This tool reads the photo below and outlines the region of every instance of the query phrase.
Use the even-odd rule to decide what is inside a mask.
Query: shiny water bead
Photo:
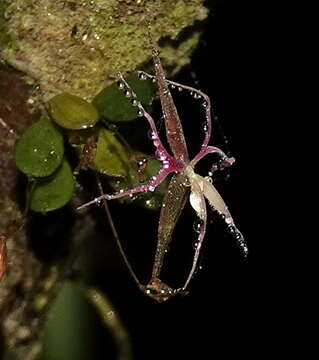
[[[151,131],[150,129],[147,133],[148,138],[152,140],[158,139],[157,138],[156,132],[155,134],[152,130]]]
[[[166,160],[166,156],[164,152],[162,151],[156,150],[155,155],[156,159],[157,159],[161,161],[162,161]]]
[[[136,98],[132,98],[134,99],[131,99],[131,104],[134,106],[138,106],[139,102]]]
[[[142,158],[137,160],[137,165],[139,168],[143,167],[143,169],[146,165],[148,161],[146,157]]]
[[[169,160],[165,160],[162,162],[163,166],[164,169],[168,169],[170,167],[170,163]]]
[[[194,221],[193,226],[193,230],[194,228],[195,232],[200,233],[202,229],[204,222],[202,219],[198,218]]]
[[[138,72],[138,76],[140,80],[146,80],[147,78],[146,74],[142,72]]]
[[[123,81],[119,80],[117,83],[118,88],[122,90],[123,89],[125,88],[125,85]]]
[[[202,126],[203,131],[206,132],[208,131],[209,127],[208,128],[208,123],[206,122],[204,122]]]

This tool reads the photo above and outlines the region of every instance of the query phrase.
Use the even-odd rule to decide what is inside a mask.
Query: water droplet
[[[139,72],[138,75],[139,79],[142,80],[146,80],[147,78],[147,77],[143,72]]]
[[[171,89],[175,89],[177,87],[173,84],[169,84],[169,85]]]
[[[200,233],[202,229],[204,222],[202,219],[198,218],[194,221],[193,226],[193,230],[194,228],[195,232]]]
[[[204,100],[201,105],[205,108],[207,108],[208,104],[207,101]]]
[[[195,250],[196,250],[199,244],[199,242],[198,241],[194,241],[192,245]]]
[[[187,187],[191,186],[191,183],[188,177],[185,177],[185,178],[182,184],[183,186]]]
[[[118,80],[117,85],[119,89],[124,89],[125,88],[125,84],[121,81],[119,81]]]
[[[97,206],[101,206],[102,203],[102,199],[98,198],[95,198],[94,201]]]
[[[140,117],[144,115],[144,111],[141,109],[139,109],[138,112],[138,114]]]
[[[179,86],[178,88],[177,88],[180,93],[183,89],[183,88]]]
[[[130,101],[133,106],[137,106],[139,103],[137,99],[136,98],[132,98],[134,99],[130,99],[132,100]]]
[[[155,155],[156,159],[161,161],[165,161],[166,160],[166,156],[164,152],[159,150],[156,150]]]
[[[248,248],[242,234],[237,228],[234,224],[233,222],[227,226],[228,230],[234,237],[238,243],[240,247],[243,252],[243,255],[246,257],[248,254]],[[225,222],[227,220],[226,218]]]
[[[193,97],[195,98],[193,99],[200,99],[203,97],[201,95],[195,92]]]
[[[147,163],[147,161],[148,161],[146,157],[142,157],[144,158],[139,158],[137,161],[137,166],[140,168],[144,168]]]
[[[206,122],[204,122],[202,126],[203,131],[206,132],[208,131],[208,123]]]
[[[154,77],[151,78],[151,79],[154,84],[156,82],[156,78]]]
[[[152,140],[157,139],[157,137],[155,133],[151,130],[150,129],[147,133],[148,138]]]
[[[132,94],[130,90],[125,90],[124,93],[125,96],[128,97],[128,98],[132,96]]]

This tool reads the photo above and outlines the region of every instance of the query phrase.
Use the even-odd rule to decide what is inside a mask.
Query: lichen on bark
[[[159,44],[164,65],[169,66],[170,74],[174,73],[191,60],[190,56],[199,41],[199,31],[194,29],[181,38],[179,36],[183,30],[204,19],[207,15],[207,10],[203,5],[203,0],[179,0],[175,2],[168,0],[143,1],[139,0],[122,0],[63,1],[44,0],[37,2],[30,0],[4,0],[3,10],[7,37],[11,38],[2,48],[2,56],[10,64],[28,74],[40,84],[46,98],[63,91],[76,95],[89,100],[105,86],[114,80],[119,72],[129,72],[141,67],[149,61],[151,56],[147,34],[148,21],[151,21],[152,33],[155,41],[164,40]],[[166,39],[174,40],[173,44]]]

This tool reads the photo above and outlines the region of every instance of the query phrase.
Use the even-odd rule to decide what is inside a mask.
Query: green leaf
[[[46,212],[50,211],[55,210],[65,205],[71,198],[73,194],[74,190],[74,178],[69,163],[64,159],[61,165],[52,175],[45,178],[38,179],[34,188],[31,195],[30,206],[31,209],[37,212]]]
[[[50,120],[46,118],[44,118],[35,123],[25,131],[17,143],[15,153],[15,162],[18,168],[24,173],[30,176],[39,177],[44,177],[53,173],[62,162],[64,150],[63,139],[62,135]]]
[[[82,131],[74,131],[70,133],[70,140],[72,145],[77,148],[79,155],[82,152],[87,139],[91,136],[97,136],[97,146],[95,156],[89,167],[98,172],[109,176],[118,177],[122,177],[127,176],[131,163],[128,150],[124,147],[113,132],[100,126],[90,129]],[[76,144],[72,144],[73,140]]]
[[[91,166],[92,169],[104,174],[111,176],[126,176],[128,172],[128,168],[130,167],[130,160],[128,152],[125,148],[118,140],[115,134],[111,131],[104,128],[100,128],[98,134],[98,140],[96,154]]]
[[[138,113],[137,108],[132,105],[130,101],[118,87],[117,83],[113,83],[113,84],[105,88],[93,99],[93,103],[100,115],[105,117],[109,120],[114,122],[121,121],[127,121],[135,119],[138,117]],[[134,73],[127,76],[125,79],[136,94],[139,101],[144,105],[150,105],[155,95],[155,86],[150,79],[140,80],[137,74]]]
[[[66,93],[61,93],[50,99],[48,103],[49,107],[49,112],[53,120],[59,125],[64,128],[76,130],[81,129],[85,129],[94,126],[98,120],[99,116],[97,111],[93,105],[84,100],[79,97]]]

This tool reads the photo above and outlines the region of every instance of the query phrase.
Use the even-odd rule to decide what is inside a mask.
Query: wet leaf
[[[74,190],[74,179],[71,168],[69,164],[66,160],[63,160],[61,166],[51,175],[45,178],[38,179],[36,183],[35,187],[31,195],[30,206],[31,209],[37,212],[46,212],[50,211],[55,210],[65,205],[71,198],[73,194]]]
[[[99,116],[97,111],[93,105],[84,100],[79,97],[66,93],[61,93],[50,99],[48,103],[49,107],[49,112],[53,120],[59,125],[64,128],[69,129],[77,130],[78,129],[85,129],[94,126],[98,120]]]
[[[126,176],[130,165],[130,161],[129,156],[127,149],[120,143],[115,134],[111,131],[104,128],[100,128],[98,135],[98,141],[97,145],[96,154],[91,166],[92,169],[104,174],[111,176]]]
[[[17,144],[15,152],[15,161],[18,168],[24,173],[30,176],[39,177],[44,177],[53,173],[61,163],[64,151],[63,138],[61,134],[56,127],[51,121],[50,119],[44,118],[35,123],[24,132]]]
[[[123,91],[119,89],[117,83],[113,83],[113,84],[105,88],[94,98],[93,103],[100,115],[105,117],[109,120],[114,122],[121,121],[127,121],[135,119],[138,117],[137,108],[132,105],[129,98],[124,95]],[[134,73],[129,75],[125,78],[136,94],[139,101],[144,105],[150,105],[155,95],[155,86],[151,80],[140,80],[137,74]]]

